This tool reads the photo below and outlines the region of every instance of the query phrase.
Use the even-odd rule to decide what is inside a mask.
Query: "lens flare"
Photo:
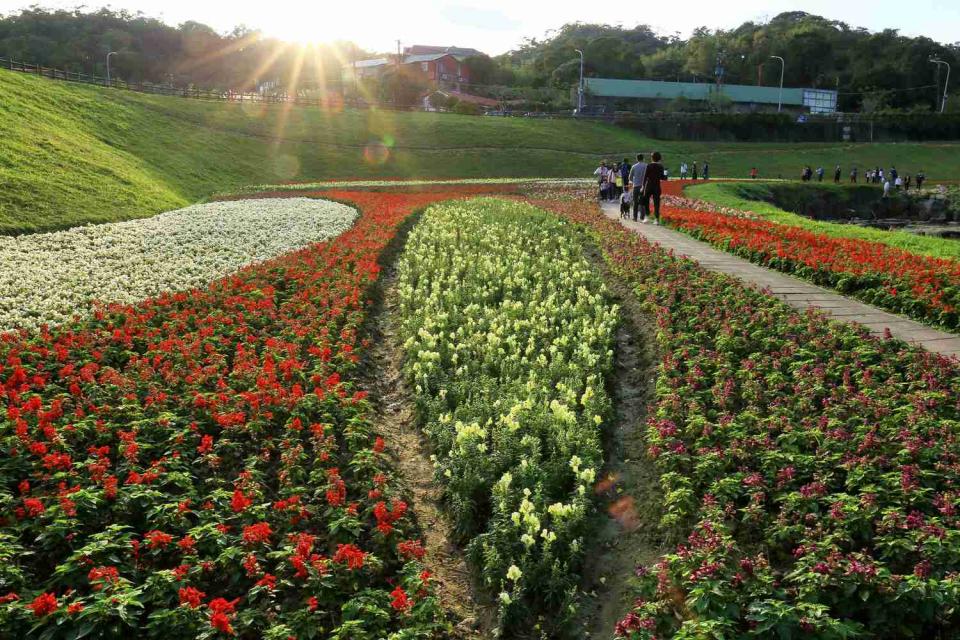
[[[374,165],[383,165],[390,159],[390,150],[388,146],[382,142],[378,141],[369,143],[365,147],[363,153],[365,162]]]

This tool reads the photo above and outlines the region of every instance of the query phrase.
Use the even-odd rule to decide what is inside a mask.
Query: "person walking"
[[[629,182],[632,186],[633,196],[633,221],[638,221],[638,212],[642,205],[641,201],[645,174],[647,165],[644,161],[643,154],[637,154],[637,161],[631,168],[629,176]],[[646,212],[644,209],[642,217],[646,219]]]
[[[911,176],[908,174],[904,176],[904,189],[907,193],[911,187],[912,180]]]
[[[883,191],[882,198],[888,198],[891,190],[891,184],[888,178],[883,183]]]
[[[620,166],[620,174],[622,182],[623,187],[621,191],[621,196],[623,191],[626,191],[629,181],[629,175],[631,166],[629,158],[624,158]]]
[[[703,161],[703,166],[702,175],[704,180],[708,180],[709,178],[709,165],[707,161]]]
[[[598,188],[599,198],[601,201],[605,200],[605,186],[608,169],[606,165],[606,161],[601,161],[599,166],[594,172],[594,176],[596,176],[598,180]]]
[[[688,166],[686,162],[682,162],[680,166],[680,179],[684,181],[687,177],[688,173]]]
[[[698,179],[698,172],[697,163],[695,160],[692,165],[692,180],[695,181]]]
[[[841,178],[841,174],[842,172],[841,167],[838,163],[835,168],[834,175],[834,183],[836,184],[840,184]]]
[[[816,168],[816,173],[818,182],[822,182],[823,180],[824,174],[825,172],[823,167],[822,166],[818,166],[817,170]]]
[[[922,184],[926,178],[924,171],[922,170],[918,171],[915,177],[916,179],[916,186],[917,190],[921,190]]]
[[[643,196],[645,216],[642,222],[646,223],[649,216],[650,208],[650,201],[652,197],[654,208],[654,225],[660,225],[661,181],[666,179],[664,167],[661,163],[662,155],[658,152],[652,153],[652,162],[646,165],[643,182]]]
[[[749,174],[751,179],[757,179],[758,177],[758,170],[756,167],[752,167]]]
[[[858,171],[856,167],[855,166],[851,169],[850,176],[850,181],[853,185],[857,183]]]

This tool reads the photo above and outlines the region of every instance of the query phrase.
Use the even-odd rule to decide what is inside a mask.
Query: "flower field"
[[[379,371],[370,356],[374,282],[405,237],[397,265],[396,305],[383,307],[399,339],[403,368],[455,539],[472,566],[481,597],[494,603],[498,638],[577,638],[590,615],[583,593],[602,518],[596,497],[617,483],[605,470],[605,447],[618,415],[611,392],[622,380],[616,353],[620,310],[585,248],[596,244],[612,278],[626,283],[655,322],[660,365],[649,387],[645,450],[625,453],[657,469],[663,505],[636,505],[639,518],[662,512],[661,531],[681,543],[653,564],[606,570],[635,572],[631,600],[612,634],[625,639],[950,637],[960,618],[960,364],[810,313],[799,314],[773,298],[661,250],[598,212],[592,190],[551,183],[517,184],[422,181],[389,193],[386,183],[350,192],[317,185],[193,207],[142,221],[0,240],[2,327],[0,338],[0,636],[68,640],[90,637],[401,640],[462,637],[436,594],[446,586],[434,577],[407,482],[395,469],[367,388]],[[747,216],[671,206],[669,224],[763,264],[789,271],[903,313],[956,329],[959,273],[953,262],[908,255],[886,246],[828,238]],[[398,230],[424,208],[408,236]],[[463,197],[507,193],[510,199]]]
[[[328,240],[346,231],[353,223],[357,211],[339,203],[305,198],[249,200],[200,204],[142,220],[79,227],[67,231],[0,238],[0,331],[16,328],[37,329],[43,324],[57,325],[90,311],[91,301],[130,303],[168,291],[178,291],[202,286],[245,265],[266,260],[314,242]]]
[[[4,637],[76,638],[85,637],[202,638],[216,637],[369,639],[434,637],[445,627],[423,559],[423,548],[383,450],[384,442],[371,431],[369,404],[357,382],[357,365],[368,344],[359,332],[369,304],[367,289],[379,274],[378,258],[411,211],[439,198],[436,194],[401,195],[337,193],[331,196],[356,202],[363,212],[354,227],[332,242],[320,243],[247,268],[204,287],[160,296],[134,305],[109,305],[91,318],[48,331],[3,334],[0,340],[0,480],[0,624]]]
[[[599,435],[612,410],[605,383],[611,372],[617,309],[606,302],[606,289],[581,252],[580,239],[569,224],[523,203],[487,199],[432,206],[411,234],[399,264],[398,320],[406,359],[403,369],[414,387],[419,414],[434,451],[437,482],[441,482],[454,525],[479,573],[481,584],[498,599],[503,638],[544,627],[548,637],[556,637],[575,614],[582,564],[591,528],[593,483],[603,461]]]
[[[668,225],[761,265],[787,272],[848,294],[885,309],[956,331],[960,328],[960,261],[919,255],[884,244],[857,239],[834,237],[754,217],[680,207],[670,207],[664,217]]]
[[[798,314],[772,298],[672,256],[597,214],[593,204],[545,202],[541,204],[591,229],[610,266],[631,285],[658,320],[662,358],[648,431],[648,452],[661,474],[666,527],[685,539],[657,564],[637,568],[637,597],[633,608],[619,623],[616,635],[633,639],[728,637],[947,637],[960,621],[960,523],[958,519],[960,364],[892,341],[869,338],[863,331],[829,321],[819,314]]]

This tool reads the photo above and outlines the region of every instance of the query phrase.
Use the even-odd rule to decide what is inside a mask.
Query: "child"
[[[630,213],[632,200],[632,183],[628,183],[624,185],[623,192],[620,199],[620,215],[622,219],[627,219],[630,217]]]

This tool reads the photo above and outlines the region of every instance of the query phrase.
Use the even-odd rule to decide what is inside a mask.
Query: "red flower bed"
[[[357,367],[367,343],[360,331],[369,305],[368,288],[379,275],[378,259],[403,220],[416,208],[448,195],[327,192],[326,196],[357,202],[363,212],[355,226],[341,237],[243,270],[203,289],[163,296],[134,306],[103,307],[87,322],[36,335],[0,335],[0,480],[0,625],[6,637],[23,637],[36,624],[45,638],[114,637],[133,631],[133,637],[194,638],[213,633],[246,637],[384,637],[399,630],[428,633],[440,627],[440,615],[422,564],[423,550],[383,452],[384,442],[371,431],[366,393],[357,386]]]
[[[654,401],[647,413],[646,452],[660,473],[664,530],[680,541],[673,552],[636,569],[635,599],[616,629],[617,636],[637,640],[676,638],[950,638],[960,626],[960,437],[960,363],[897,342],[869,337],[864,329],[831,321],[814,311],[802,314],[727,275],[708,272],[691,261],[680,260],[597,212],[594,203],[542,202],[544,206],[589,229],[611,270],[631,286],[648,312],[656,316],[660,360]]]
[[[913,254],[884,244],[854,239],[836,238],[765,220],[683,208],[669,208],[665,218],[669,225],[759,264],[798,275],[819,284],[852,294],[870,303],[929,322],[941,324],[952,329],[960,327],[960,262]]]

